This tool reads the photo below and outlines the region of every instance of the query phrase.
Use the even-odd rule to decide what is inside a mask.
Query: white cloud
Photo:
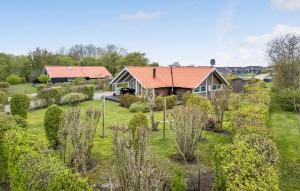
[[[281,35],[289,33],[300,34],[300,26],[295,27],[281,24],[278,24],[273,27],[271,32],[265,34],[248,36],[243,39],[238,43],[234,45],[229,45],[223,44],[223,46],[227,48],[221,48],[217,51],[216,58],[223,66],[240,66],[255,65],[268,66],[268,61],[266,55],[266,44],[271,40]]]
[[[153,20],[161,16],[162,14],[163,13],[158,11],[150,12],[143,11],[139,11],[137,12],[132,14],[128,14],[120,15],[121,16],[117,17],[117,20],[124,22],[145,22]]]
[[[280,10],[289,11],[300,11],[300,0],[272,0],[272,5],[276,8]]]

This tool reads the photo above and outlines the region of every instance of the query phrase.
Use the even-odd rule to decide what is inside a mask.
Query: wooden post
[[[105,136],[105,96],[103,96],[102,103],[102,136],[100,137],[104,138]]]
[[[165,141],[166,137],[166,131],[165,133],[166,129],[166,126],[165,128],[166,124],[166,99],[164,99],[164,103],[163,118],[163,138]]]

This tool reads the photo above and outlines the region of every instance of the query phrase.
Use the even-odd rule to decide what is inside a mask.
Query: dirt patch
[[[212,190],[213,180],[213,175],[211,171],[207,171],[207,172],[200,173],[200,180],[199,182],[199,177],[197,173],[188,175],[187,180],[187,190],[190,191],[210,191]]]
[[[170,159],[175,162],[181,164],[186,164],[186,161],[184,159],[180,154],[174,154],[170,156]],[[192,159],[188,161],[187,162],[189,164],[197,164],[197,157],[196,157]]]

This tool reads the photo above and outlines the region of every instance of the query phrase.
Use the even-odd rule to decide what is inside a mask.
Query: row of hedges
[[[40,88],[38,91],[38,97],[46,101],[46,105],[57,104],[61,104],[70,103],[67,101],[71,99],[68,98],[74,98],[74,100],[76,96],[78,98],[80,97],[81,98],[76,100],[79,101],[88,100],[92,100],[94,96],[95,92],[95,86],[93,85],[81,85],[77,86],[65,86],[67,87],[56,86],[48,88]]]
[[[276,167],[276,163],[278,158],[278,152],[271,132],[265,124],[268,114],[270,99],[269,93],[266,87],[260,82],[256,82],[244,88],[246,93],[243,97],[243,100],[233,113],[232,122],[235,132],[233,144],[216,146],[213,162],[213,167],[215,179],[214,186],[214,190],[279,190],[279,184],[278,175]]]
[[[36,140],[36,137],[28,134],[25,129],[20,128],[10,115],[1,114],[0,118],[0,172],[1,182],[9,182],[11,190],[51,190],[91,190],[86,180],[81,178],[78,174],[74,174],[67,168],[54,156],[51,153],[42,143]]]

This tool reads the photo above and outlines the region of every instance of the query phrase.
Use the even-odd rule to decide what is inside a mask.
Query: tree
[[[63,120],[63,110],[58,106],[54,104],[55,105],[51,105],[46,111],[44,117],[44,126],[46,134],[46,136],[51,146],[55,149],[58,147],[59,143],[59,137],[58,133],[60,128],[61,128]]]
[[[10,101],[10,107],[12,115],[19,115],[25,119],[27,118],[27,113],[29,109],[30,105],[30,99],[27,95],[23,94],[17,94],[13,95]]]
[[[270,62],[273,67],[275,71],[274,80],[274,86],[280,89],[285,88],[300,88],[300,35],[291,34],[287,34],[276,38],[270,41],[267,45],[267,53],[270,59]]]
[[[153,89],[145,89],[143,92],[144,95],[143,96],[147,99],[149,106],[150,113],[149,111],[150,119],[151,127],[153,131],[158,131],[158,123],[155,122],[154,114],[155,102],[155,90]]]
[[[143,53],[137,52],[134,52],[130,53],[125,56],[122,61],[122,65],[126,67],[127,66],[145,66],[149,64],[149,60],[144,56],[147,54]]]

